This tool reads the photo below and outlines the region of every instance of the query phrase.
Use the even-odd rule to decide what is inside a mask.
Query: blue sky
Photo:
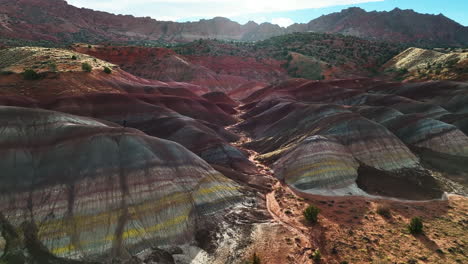
[[[437,14],[441,13],[463,25],[468,27],[468,0],[347,0],[231,0],[66,0],[72,5],[110,12],[118,14],[131,14],[137,16],[148,16],[159,20],[184,21],[196,21],[203,18],[207,19],[217,16],[224,16],[241,23],[245,23],[251,20],[258,23],[269,22],[285,26],[294,23],[305,23],[322,15],[338,11],[353,6],[357,6],[369,11],[389,11],[397,7],[401,9],[411,9],[421,13]]]

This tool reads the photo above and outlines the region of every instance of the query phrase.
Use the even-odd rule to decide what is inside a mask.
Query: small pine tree
[[[88,63],[82,63],[82,70],[86,72],[91,72],[92,70],[92,66]]]
[[[419,217],[415,217],[413,218],[412,218],[409,225],[408,224],[408,228],[411,234],[419,234],[423,233],[423,222],[421,218]]]
[[[110,74],[112,73],[112,71],[109,67],[105,66],[103,71],[105,72],[103,73]]]
[[[304,211],[303,214],[306,220],[310,223],[316,223],[318,219],[318,215],[320,211],[320,209],[313,205],[309,205]]]
[[[35,71],[31,69],[26,69],[22,74],[22,75],[25,80],[36,80],[40,78],[40,75]]]

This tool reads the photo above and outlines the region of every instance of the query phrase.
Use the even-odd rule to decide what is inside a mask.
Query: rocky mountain
[[[465,27],[446,17],[441,14],[437,15],[422,14],[409,10],[402,10],[397,8],[389,12],[367,12],[360,8],[349,8],[340,12],[322,16],[313,20],[306,24],[299,24],[291,25],[287,30],[294,31],[307,31],[337,33],[359,37],[374,40],[382,40],[401,43],[414,43],[422,45],[468,45],[468,27]]]
[[[95,43],[104,42],[125,43],[134,42],[138,43],[185,42],[196,40],[202,38],[212,38],[228,40],[253,41],[263,40],[271,37],[294,32],[318,32],[339,33],[374,40],[382,40],[395,42],[416,43],[423,45],[468,45],[468,29],[442,15],[437,16],[417,13],[411,10],[402,10],[398,9],[388,12],[367,12],[358,8],[352,8],[318,18],[306,24],[295,24],[287,28],[283,28],[269,23],[258,24],[253,21],[243,25],[221,17],[195,22],[180,23],[154,20],[148,17],[144,18],[138,18],[128,15],[116,15],[72,6],[63,0],[0,0],[0,30],[1,42],[13,45],[22,44],[32,41],[52,45],[59,43],[90,42]]]
[[[135,41],[156,42],[160,41],[169,42],[182,42],[195,40],[201,38],[211,38],[241,40],[254,40],[267,38],[271,36],[280,34],[285,30],[276,25],[266,24],[259,25],[253,22],[242,25],[225,18],[219,17],[208,20],[202,20],[198,22],[181,23],[161,21],[149,18],[138,18],[128,15],[116,15],[72,6],[63,0],[0,0],[2,8],[0,12],[0,35],[4,38],[14,39],[50,41],[54,43],[93,42],[124,42]]]

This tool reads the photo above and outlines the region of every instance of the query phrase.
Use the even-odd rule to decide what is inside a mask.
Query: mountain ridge
[[[46,41],[53,43],[91,42],[96,43],[108,42],[119,43],[139,42],[148,43],[166,43],[189,42],[194,40],[212,38],[239,41],[257,41],[280,35],[297,32],[313,32],[336,33],[360,37],[367,39],[406,43],[418,43],[422,45],[461,46],[468,45],[468,28],[442,15],[421,14],[410,10],[395,9],[387,12],[367,11],[356,7],[345,9],[340,12],[324,15],[305,24],[294,24],[286,28],[270,23],[258,24],[252,21],[242,25],[227,18],[219,17],[192,22],[181,23],[169,21],[161,21],[148,17],[135,17],[131,15],[117,15],[105,12],[75,7],[62,0],[0,0],[3,9],[0,13],[0,34],[7,45],[14,40],[37,41]]]

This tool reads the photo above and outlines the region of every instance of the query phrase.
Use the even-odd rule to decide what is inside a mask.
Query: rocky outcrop
[[[3,238],[7,243],[5,258],[33,258],[38,261],[48,255],[79,260],[108,260],[116,257],[125,259],[142,250],[154,246],[188,242],[192,239],[198,221],[234,203],[239,197],[238,186],[213,169],[204,161],[177,143],[148,136],[138,130],[121,127],[105,121],[42,110],[11,107],[0,107],[1,130],[0,151],[3,157],[0,164],[2,170],[0,200],[0,226]],[[13,238],[24,237],[22,244]]]
[[[424,45],[442,45],[447,44],[464,46],[468,40],[468,28],[463,26],[441,14],[437,15],[421,14],[411,10],[403,10],[396,8],[392,11],[376,12],[378,11],[367,12],[361,8],[353,7],[334,13],[325,15],[313,20],[306,24],[295,24],[290,26],[288,30],[294,32],[302,32],[309,31],[318,32],[337,33],[375,40],[382,40],[400,43],[416,43]]]
[[[453,51],[447,50],[449,51],[442,50],[440,51],[416,48],[409,48],[402,52],[383,65],[383,69],[390,75],[396,76],[397,78],[410,81],[421,80],[447,80],[464,81],[468,80],[468,52],[465,50]]]

